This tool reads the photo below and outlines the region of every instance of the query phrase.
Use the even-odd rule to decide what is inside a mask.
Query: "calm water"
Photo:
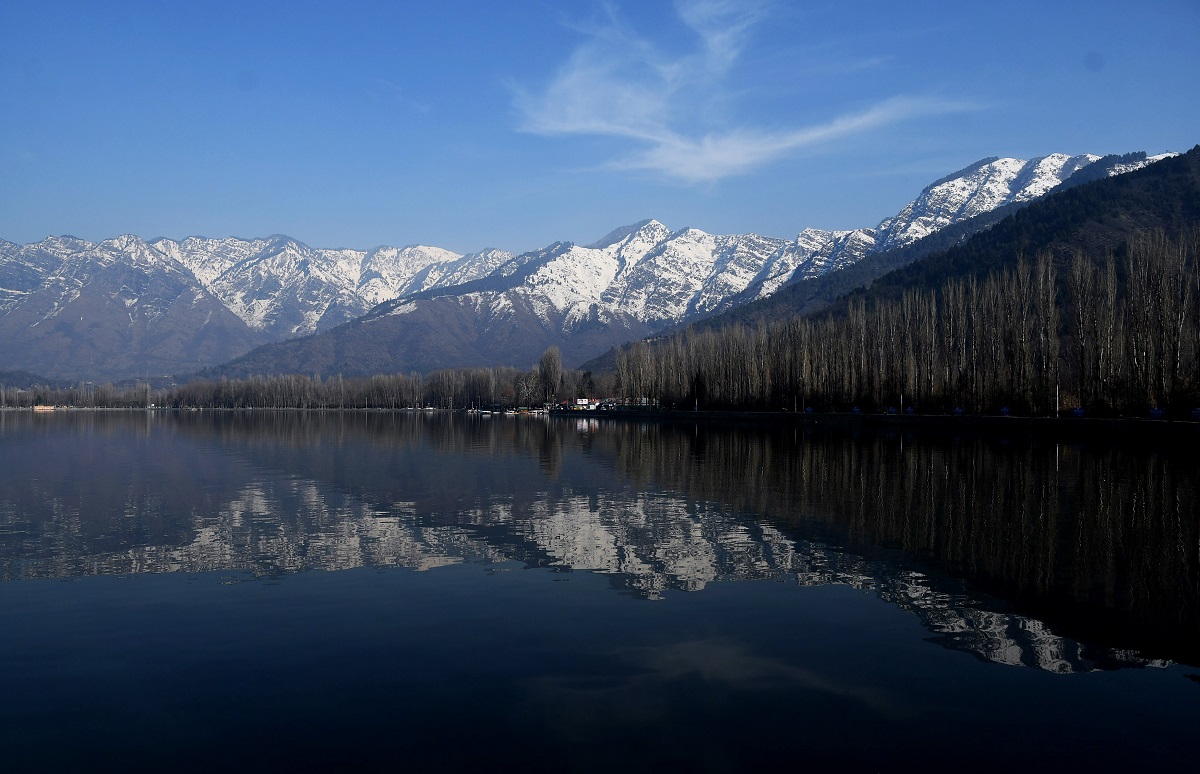
[[[894,769],[1188,768],[1194,765],[1200,716],[1200,478],[1193,454],[1129,439],[1085,445],[1015,438],[396,414],[7,414],[0,414],[0,760],[3,769],[361,766],[568,770]]]

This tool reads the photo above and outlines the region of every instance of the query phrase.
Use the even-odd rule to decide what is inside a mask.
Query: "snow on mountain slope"
[[[0,240],[0,315],[6,314],[22,302],[25,296],[37,289],[44,281],[47,274],[60,263],[59,259],[44,254],[39,261],[29,255],[27,250],[16,244]]]
[[[285,236],[270,239],[266,248],[230,267],[213,280],[209,288],[252,328],[271,331],[285,337],[309,333],[318,329],[322,320],[341,308],[346,319],[359,315],[365,303],[351,291],[357,257],[334,251],[317,251]],[[345,321],[337,318],[335,324]]]
[[[348,249],[316,249],[290,238],[278,235],[265,239],[210,239],[193,236],[179,242],[167,239],[155,240],[154,247],[189,269],[201,285],[210,290],[253,329],[267,331],[281,338],[315,332],[360,316],[377,304],[404,295],[484,277],[512,257],[510,253],[493,249],[464,256],[445,249],[419,245],[400,248],[384,246],[367,251]]]
[[[753,235],[713,235],[691,228],[672,233],[655,220],[620,228],[587,247],[574,246],[506,292],[525,298],[546,321],[557,314],[568,328],[578,322],[616,314],[652,324],[674,323],[722,310],[730,305],[774,294],[787,281],[815,277],[853,265],[874,252],[907,246],[952,224],[962,222],[1005,205],[1026,203],[1050,192],[1078,171],[1101,159],[1093,154],[1054,154],[1030,160],[1007,158],[987,158],[929,185],[899,213],[873,227],[838,232],[807,228],[792,242]],[[1127,171],[1171,154],[1112,168],[1108,174]],[[503,305],[503,298],[495,298],[491,305]]]
[[[187,268],[203,286],[208,287],[225,271],[266,247],[268,240],[260,239],[252,240],[230,239],[213,239],[201,237],[189,237],[179,242],[167,239],[158,239],[151,242],[154,247]]]
[[[768,260],[743,297],[747,300],[770,296],[788,281],[814,278],[851,265],[872,253],[904,247],[940,230],[1006,205],[1027,203],[1053,190],[1080,170],[1093,164],[1101,158],[1091,154],[1074,155],[1052,154],[1030,160],[1007,158],[984,159],[929,185],[897,214],[874,227],[847,231],[827,231],[807,229]],[[1176,154],[1168,153],[1111,166],[1104,174],[1122,174]]]
[[[690,227],[674,233],[657,221],[649,220],[617,230],[589,246],[567,245],[542,259],[533,271],[505,289],[468,292],[469,301],[493,315],[516,304],[526,307],[543,320],[567,332],[582,325],[607,324],[622,320],[662,324],[713,310],[720,302],[744,289],[759,271],[763,262],[785,242],[753,235],[714,236]],[[411,312],[410,305],[399,306],[394,313]]]
[[[24,246],[0,241],[0,330],[6,331],[0,351],[15,353],[8,361],[40,374],[71,376],[70,362],[79,361],[92,378],[139,373],[163,374],[199,368],[227,360],[263,343],[322,330],[360,316],[379,302],[402,293],[485,276],[513,257],[496,249],[465,256],[434,247],[382,248],[372,251],[315,249],[282,235],[256,240],[191,238],[180,241],[160,238],[148,243],[136,236],[124,235],[97,243],[62,235]]]
[[[205,326],[211,340],[228,335],[233,347],[320,332],[357,318],[420,317],[421,305],[439,299],[458,298],[453,307],[442,301],[435,308],[452,309],[461,322],[474,316],[477,332],[508,325],[530,337],[538,330],[553,332],[556,342],[585,333],[598,343],[606,325],[614,336],[635,330],[652,332],[775,293],[784,283],[816,277],[850,266],[876,252],[904,247],[944,228],[1007,205],[1030,202],[1073,178],[1072,183],[1133,170],[1174,154],[1109,157],[1055,154],[1032,160],[988,157],[929,185],[895,215],[870,228],[840,231],[806,229],[789,241],[751,234],[713,235],[692,227],[674,231],[652,219],[622,227],[586,247],[562,242],[517,256],[497,249],[462,255],[434,246],[378,247],[370,250],[313,248],[283,235],[254,239],[188,237],[180,241],[162,238],[148,242],[126,234],[97,244],[66,235],[23,246],[0,241],[0,321],[9,326],[45,327],[75,315],[71,342],[80,340],[79,326],[117,325],[139,330],[137,342],[161,339],[155,369],[186,350],[183,362],[196,363],[198,350],[186,341],[189,325]],[[228,352],[210,341],[205,352]],[[206,309],[205,315],[182,313],[185,308]],[[101,321],[87,314],[102,307]]]
[[[431,268],[439,263],[451,263],[460,259],[459,255],[437,247],[411,246],[403,248],[381,247],[369,251],[359,262],[359,274],[356,285],[359,295],[369,302],[372,306],[395,297],[425,289],[424,279]]]
[[[36,287],[29,287],[23,303],[41,308],[42,316],[33,326],[56,317],[87,290],[109,281],[108,296],[126,310],[131,321],[138,316],[151,323],[166,313],[175,296],[162,296],[158,283],[165,282],[181,290],[191,284],[191,274],[138,237],[125,234],[96,244],[69,237],[49,239],[18,251],[8,266],[38,267],[42,270]],[[55,257],[55,261],[44,260],[47,255]]]
[[[460,255],[441,248],[417,245],[403,248],[381,247],[368,252],[361,262],[357,284],[357,292],[371,307],[397,297],[409,295],[434,288],[460,284],[489,275],[513,255],[505,251],[491,249],[466,255]]]
[[[538,251],[536,259],[531,256],[510,258],[495,271],[498,278],[513,277],[522,266],[533,265],[533,270],[519,282],[501,290],[471,292],[468,300],[494,317],[516,306],[528,308],[546,324],[569,331],[581,324],[612,321],[623,314],[637,314],[625,308],[617,315],[610,304],[602,303],[602,294],[611,287],[620,275],[634,270],[650,251],[658,247],[670,233],[660,222],[649,220],[615,232],[605,239],[586,247],[566,244],[544,251]]]
[[[1010,203],[1023,203],[1043,195],[1066,180],[1071,174],[1101,158],[1090,154],[1071,156],[1063,154],[1053,154],[1027,161],[1009,158],[985,160],[926,187],[917,198],[893,217],[877,225],[876,249],[885,250],[905,246],[946,226],[967,219]]]
[[[608,315],[625,316],[644,322],[670,323],[715,312],[738,300],[769,295],[790,279],[818,276],[852,264],[873,252],[905,246],[942,228],[1006,204],[1030,201],[1059,185],[1074,172],[1098,160],[1098,156],[1055,154],[1031,160],[988,158],[931,184],[901,211],[872,228],[843,231],[804,230],[792,242],[753,235],[713,235],[691,227],[675,232],[651,219],[618,229],[589,246],[572,246],[541,262],[532,272],[521,269],[529,259],[494,250],[464,256],[432,246],[382,247],[367,251],[315,249],[282,235],[256,240],[187,238],[181,242],[157,240],[150,247],[187,267],[203,287],[213,293],[252,328],[282,338],[323,330],[362,315],[378,304],[491,277],[496,290],[516,294],[548,322],[552,317],[567,328]],[[46,251],[65,256],[76,248],[69,237],[44,245]],[[502,308],[506,300],[496,297],[486,301],[487,307]],[[520,282],[506,284],[503,278],[520,276]],[[153,257],[143,250],[138,261]]]
[[[905,246],[950,225],[1007,204],[1027,202],[1052,190],[1076,171],[1098,160],[1098,156],[1056,154],[1031,160],[988,158],[931,184],[896,215],[871,228],[844,231],[804,230],[792,242],[753,235],[712,235],[692,227],[672,233],[655,220],[620,228],[588,247],[573,247],[508,292],[526,297],[545,319],[562,312],[565,325],[595,317],[598,312],[619,312],[646,323],[672,323],[721,310],[737,300],[767,297],[792,278],[817,276],[849,266],[873,252]]]
[[[0,250],[0,359],[24,370],[56,378],[116,379],[136,375],[161,375],[199,368],[237,355],[267,340],[253,333],[215,297],[199,285],[189,270],[136,236],[121,236],[96,244],[72,238],[55,238],[21,248]]]
[[[1139,161],[1135,161],[1116,164],[1111,167],[1109,171],[1110,175],[1122,174],[1140,169],[1148,165],[1167,158],[1171,158],[1180,155],[1175,152],[1167,152],[1165,153],[1149,156]]]
[[[540,316],[547,317],[552,310],[564,313],[569,322],[585,317],[593,304],[599,301],[601,292],[613,282],[620,267],[614,250],[608,248],[600,250],[572,246],[567,252],[543,266],[527,279],[517,291],[527,297]]]
[[[767,258],[783,245],[784,241],[752,235],[713,236],[693,227],[669,235],[634,266],[625,271],[601,296],[606,304],[617,307],[643,321],[679,320],[687,316],[712,311],[724,299],[742,291],[756,275]]]

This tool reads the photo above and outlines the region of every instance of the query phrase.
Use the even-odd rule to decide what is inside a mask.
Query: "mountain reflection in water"
[[[699,591],[716,582],[777,577],[807,586],[845,583],[918,615],[937,643],[992,661],[1058,672],[1199,662],[1197,486],[1194,464],[1173,450],[1124,444],[1062,445],[1051,440],[792,428],[767,429],[566,419],[484,418],[418,413],[72,413],[49,416],[0,412],[0,580],[175,572],[242,571],[258,576],[370,566],[431,570],[451,563],[520,561],[527,566],[605,573],[619,592],[654,600],[671,590]]]

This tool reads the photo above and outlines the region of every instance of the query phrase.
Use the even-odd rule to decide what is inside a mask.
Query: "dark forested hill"
[[[15,370],[0,370],[0,388],[9,388],[21,390],[29,389],[38,386],[53,388],[61,388],[69,386],[69,381],[51,379],[25,371]]]

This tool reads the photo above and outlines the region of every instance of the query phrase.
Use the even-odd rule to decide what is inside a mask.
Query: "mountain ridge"
[[[519,255],[493,249],[462,255],[429,245],[381,246],[369,250],[313,248],[281,233],[252,240],[191,236],[178,240],[121,235],[97,243],[64,235],[23,246],[0,240],[0,354],[14,368],[61,378],[104,378],[197,371],[234,360],[261,345],[307,346],[313,337],[356,321],[356,330],[390,316],[418,320],[412,313],[428,303],[461,322],[474,345],[452,345],[432,330],[442,349],[523,366],[529,349],[557,345],[583,359],[607,338],[645,335],[771,296],[784,286],[854,266],[886,245],[905,244],[1008,203],[1029,200],[1063,183],[1071,170],[1087,169],[1099,156],[1054,154],[1027,161],[989,157],[930,184],[899,213],[870,228],[841,231],[803,230],[793,241],[750,234],[716,235],[691,227],[673,231],[653,218],[623,226],[585,247],[564,241]],[[384,347],[394,358],[374,361],[387,370],[427,370],[436,367],[437,346],[409,340]],[[407,332],[393,321],[390,337],[430,336],[424,325]],[[507,336],[487,331],[493,325],[512,327]],[[260,356],[251,360],[275,372]]]

